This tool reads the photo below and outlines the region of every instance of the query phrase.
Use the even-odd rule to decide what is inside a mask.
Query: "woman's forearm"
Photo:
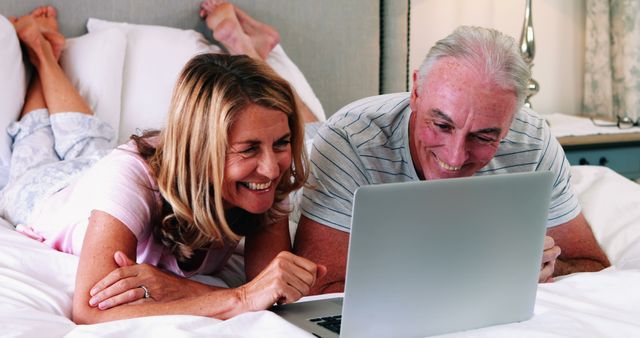
[[[78,324],[91,324],[129,318],[159,315],[194,315],[205,316],[224,320],[245,312],[249,311],[242,287],[234,289],[221,289],[211,290],[196,296],[189,297],[167,302],[157,302],[152,299],[142,299],[141,301],[104,310],[74,301],[72,316],[73,321]]]

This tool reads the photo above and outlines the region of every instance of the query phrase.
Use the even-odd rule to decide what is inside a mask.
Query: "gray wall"
[[[406,78],[405,68],[406,58],[406,21],[407,1],[383,0],[385,10],[384,29],[385,38],[383,70],[384,83],[381,87],[379,82],[380,60],[380,0],[234,0],[233,2],[254,17],[276,27],[281,34],[282,44],[290,57],[304,73],[323,105],[328,117],[344,105],[359,98],[378,94],[380,88],[385,92],[404,91]],[[67,36],[77,36],[86,33],[85,25],[88,17],[143,24],[152,24],[199,30],[210,37],[210,33],[198,16],[199,0],[0,0],[0,14],[7,16],[22,15],[41,5],[50,4],[58,8],[61,31]]]

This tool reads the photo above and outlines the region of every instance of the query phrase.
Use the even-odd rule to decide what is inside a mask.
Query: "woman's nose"
[[[258,166],[258,173],[270,179],[273,179],[279,176],[279,168],[277,159],[274,152],[270,151],[265,151],[263,155]]]

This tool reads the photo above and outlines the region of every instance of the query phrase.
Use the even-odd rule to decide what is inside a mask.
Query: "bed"
[[[210,34],[197,17],[197,0],[145,0],[55,0],[47,2],[59,8],[61,31],[71,38],[63,58],[63,65],[99,116],[118,128],[120,142],[135,130],[160,127],[166,103],[160,99],[168,91],[182,62],[200,48]],[[380,93],[406,90],[407,79],[406,58],[406,5],[396,1],[351,0],[347,2],[338,0],[274,0],[268,1],[242,0],[234,2],[259,19],[274,25],[282,35],[281,47],[305,76],[289,79],[309,86],[309,91],[300,94],[307,103],[317,98],[326,117],[351,100]],[[585,213],[599,242],[613,263],[612,267],[600,272],[575,274],[539,286],[534,317],[528,321],[451,334],[452,337],[573,336],[577,337],[640,336],[640,207],[640,186],[603,167],[577,167],[572,169],[572,179]],[[11,225],[0,220],[0,335],[12,337],[96,336],[101,337],[146,336],[195,337],[207,336],[311,337],[269,311],[247,313],[226,321],[194,316],[162,316],[131,319],[93,325],[76,325],[69,319],[78,257],[55,251],[16,232]],[[0,15],[16,15],[26,13],[44,1],[3,0],[0,4]],[[224,274],[211,281],[233,285],[242,282],[240,251],[232,260]],[[2,110],[19,97],[16,88],[1,87]]]
[[[615,266],[596,273],[579,273],[562,278],[551,284],[541,284],[538,289],[534,318],[528,321],[451,334],[451,337],[541,337],[553,336],[586,337],[632,337],[640,335],[640,219],[640,187],[604,167],[579,167],[573,169],[573,180],[586,214],[594,229],[597,238]],[[286,337],[312,337],[271,312],[265,311],[244,314],[226,321],[194,316],[160,316],[132,319],[92,325],[76,325],[69,319],[78,257],[55,251],[14,231],[11,225],[4,223],[0,228],[0,296],[0,324],[3,336],[18,337],[73,337],[84,336],[107,337],[163,336],[180,337],[223,336]]]

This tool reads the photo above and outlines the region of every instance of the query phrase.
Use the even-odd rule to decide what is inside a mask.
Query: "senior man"
[[[330,118],[316,135],[311,153],[311,174],[308,186],[304,188],[301,205],[302,211],[294,246],[296,253],[328,268],[328,273],[317,285],[316,293],[343,291],[353,197],[356,189],[362,185],[409,181],[442,179],[480,175],[549,170],[555,173],[539,282],[551,282],[555,276],[581,271],[597,271],[611,264],[597,243],[570,186],[570,167],[560,146],[541,117],[523,105],[531,72],[520,54],[514,39],[494,30],[476,27],[461,27],[432,47],[420,68],[413,73],[413,87],[411,92],[370,97],[351,103]]]

